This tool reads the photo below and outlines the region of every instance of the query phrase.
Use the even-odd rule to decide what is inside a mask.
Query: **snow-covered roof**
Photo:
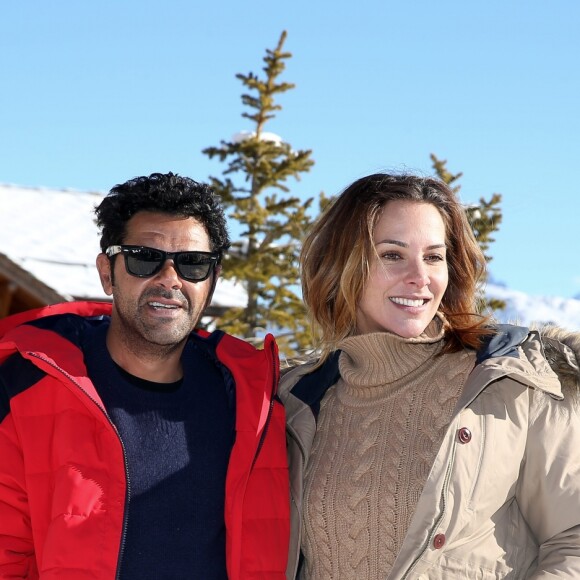
[[[95,263],[96,257],[100,250],[98,229],[94,221],[94,208],[104,197],[105,193],[85,192],[65,189],[57,190],[38,187],[24,187],[13,185],[0,184],[0,253],[70,301],[74,298],[101,300],[109,299],[102,290]],[[246,295],[241,285],[220,279],[216,288],[212,304],[216,306],[246,306]]]

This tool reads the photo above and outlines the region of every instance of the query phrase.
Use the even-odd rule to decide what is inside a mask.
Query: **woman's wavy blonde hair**
[[[356,315],[359,299],[369,278],[370,266],[376,255],[373,239],[375,225],[388,202],[398,200],[432,204],[439,210],[445,224],[449,281],[439,309],[448,322],[446,352],[453,352],[465,347],[477,348],[482,337],[493,332],[484,326],[488,319],[476,313],[476,289],[486,272],[485,259],[468,222],[464,208],[448,185],[437,179],[404,174],[400,175],[378,173],[361,178],[350,185],[335,199],[316,222],[304,241],[300,259],[303,296],[323,360],[336,349],[340,340],[356,332]]]

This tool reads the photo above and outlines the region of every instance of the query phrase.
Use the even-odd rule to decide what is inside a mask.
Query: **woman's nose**
[[[410,264],[409,273],[408,271],[407,280],[408,282],[414,284],[418,287],[422,288],[428,285],[430,281],[430,278],[427,270],[427,266],[423,260],[419,260]]]

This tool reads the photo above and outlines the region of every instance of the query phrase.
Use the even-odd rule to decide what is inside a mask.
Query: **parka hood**
[[[544,353],[548,362],[558,377],[562,385],[564,393],[580,395],[580,332],[569,331],[554,325],[547,325],[538,329],[544,348]]]

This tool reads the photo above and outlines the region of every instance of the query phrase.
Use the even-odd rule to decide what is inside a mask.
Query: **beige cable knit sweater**
[[[450,417],[468,375],[475,363],[475,353],[470,350],[436,357],[443,347],[443,331],[441,322],[437,317],[419,338],[405,339],[389,333],[374,333],[345,339],[340,345],[342,351],[339,362],[341,379],[323,398],[312,454],[306,469],[304,508],[303,549],[305,564],[301,578],[309,580],[375,580],[387,578],[407,531],[428,474],[449,423]]]

